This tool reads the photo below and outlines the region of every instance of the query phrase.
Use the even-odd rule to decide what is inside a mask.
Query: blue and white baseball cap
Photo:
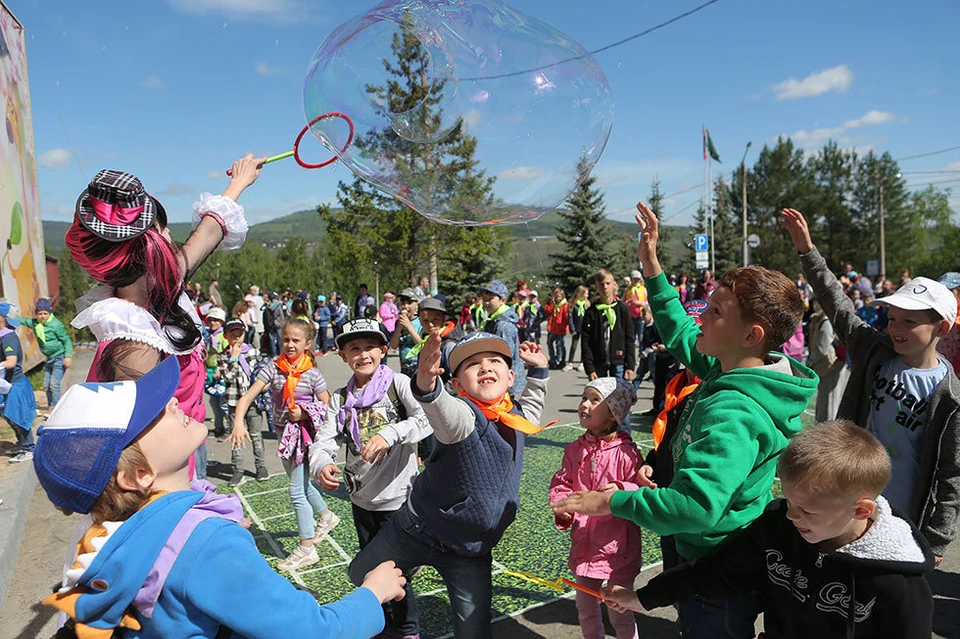
[[[40,428],[33,461],[38,478],[52,503],[62,509],[80,513],[88,513],[107,485],[115,470],[123,450],[151,425],[164,409],[176,390],[180,379],[180,370],[177,357],[169,356],[137,381],[101,383],[91,382],[73,385],[64,393],[47,420]]]
[[[12,328],[20,327],[21,310],[15,305],[5,301],[0,303],[0,316],[6,317],[7,324]]]

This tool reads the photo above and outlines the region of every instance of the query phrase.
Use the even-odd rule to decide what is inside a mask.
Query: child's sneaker
[[[33,458],[33,453],[30,451],[24,451],[26,452],[21,452],[10,459],[9,458],[9,463],[20,463],[32,460]]]
[[[238,486],[241,482],[243,478],[243,472],[240,468],[236,470],[235,469],[231,478],[228,483],[229,486],[234,487]]]
[[[266,481],[269,477],[267,469],[263,466],[259,466],[256,471],[256,480],[260,482]]]
[[[336,514],[331,511],[329,520],[321,518],[318,522],[316,528],[314,540],[315,545],[321,541],[340,523],[340,519]]]
[[[319,562],[319,557],[314,546],[307,550],[299,546],[289,555],[277,564],[278,571],[290,572]]]

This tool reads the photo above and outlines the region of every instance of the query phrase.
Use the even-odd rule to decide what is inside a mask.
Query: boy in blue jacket
[[[170,356],[137,381],[80,384],[69,388],[41,430],[34,457],[36,473],[51,502],[63,512],[89,513],[94,523],[78,543],[76,559],[60,590],[43,601],[66,613],[78,636],[111,638],[115,629],[122,628],[124,637],[146,638],[173,637],[288,637],[290,620],[296,620],[300,632],[314,636],[369,638],[385,627],[381,604],[402,597],[405,580],[390,561],[378,566],[363,578],[363,586],[339,601],[323,606],[272,570],[260,556],[250,533],[240,526],[244,514],[236,496],[214,494],[212,484],[189,481],[187,461],[206,436],[206,426],[186,416],[173,396],[180,379],[177,358]]]

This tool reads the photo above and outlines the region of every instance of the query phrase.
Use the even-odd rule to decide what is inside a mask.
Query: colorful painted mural
[[[0,254],[0,296],[20,307],[24,315],[33,316],[35,300],[48,292],[38,187],[36,158],[26,58],[24,28],[4,4],[0,1],[0,97],[6,126],[0,132]],[[25,368],[30,368],[41,361],[42,357],[32,331],[21,328],[19,334],[25,350]]]

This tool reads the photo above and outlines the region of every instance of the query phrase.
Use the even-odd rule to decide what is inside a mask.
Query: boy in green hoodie
[[[814,394],[819,379],[812,370],[775,350],[794,333],[803,313],[803,303],[795,284],[780,273],[761,268],[739,268],[725,274],[701,317],[702,327],[686,314],[677,293],[664,276],[657,255],[658,219],[645,204],[639,203],[637,220],[643,230],[638,249],[656,325],[666,349],[702,380],[685,409],[670,447],[675,463],[675,475],[669,486],[654,488],[638,476],[639,491],[576,492],[553,505],[555,513],[615,514],[662,535],[675,535],[678,558],[664,557],[665,568],[707,556],[757,518],[772,499],[771,491],[778,457],[792,436],[801,430],[800,416]],[[752,638],[760,602],[755,593],[739,597],[723,599],[700,597],[680,604],[679,615],[683,639],[710,637]]]
[[[41,351],[45,357],[43,386],[48,400],[48,412],[53,409],[59,400],[61,393],[62,382],[66,371],[72,365],[73,343],[61,321],[53,315],[53,309],[51,301],[46,298],[39,298],[35,305],[37,319],[22,318],[20,323],[34,330]]]

